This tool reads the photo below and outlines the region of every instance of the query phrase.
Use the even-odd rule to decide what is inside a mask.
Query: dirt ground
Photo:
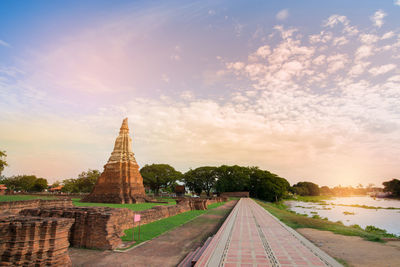
[[[396,267],[400,266],[400,241],[389,241],[386,243],[382,243],[367,241],[360,237],[339,235],[328,231],[322,231],[308,228],[296,229],[296,230],[305,237],[331,256],[335,258],[343,259],[351,266],[357,267],[360,266],[366,267],[367,266],[375,266]]]
[[[70,248],[69,251],[73,266],[110,266],[114,267],[125,266],[175,266],[180,263],[187,254],[202,244],[208,237],[216,232],[237,201],[232,201],[212,210],[208,213],[204,214],[185,224],[177,228],[126,252],[101,251],[85,249]]]

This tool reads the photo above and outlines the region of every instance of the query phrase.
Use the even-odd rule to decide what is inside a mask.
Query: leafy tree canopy
[[[390,181],[383,182],[384,187],[384,191],[387,192],[391,192],[393,196],[399,197],[400,195],[400,180],[396,179],[393,179]]]
[[[292,191],[297,194],[303,196],[316,196],[320,195],[320,190],[318,185],[314,183],[310,182],[298,182],[297,184],[293,185]]]
[[[0,176],[2,172],[7,165],[8,167],[8,165],[5,159],[6,157],[7,156],[5,151],[0,151]]]
[[[62,192],[75,193],[89,193],[92,191],[95,184],[97,180],[101,173],[97,170],[93,170],[89,169],[86,173],[85,171],[78,175],[78,178],[74,179],[67,179],[62,181],[63,185]]]
[[[155,193],[155,195],[159,195],[159,190],[162,188],[167,188],[171,186],[178,180],[182,178],[182,173],[176,170],[171,166],[167,164],[153,164],[151,165],[146,165],[142,168],[141,168],[140,172],[143,178],[144,185],[149,186]]]
[[[204,167],[200,167],[193,170],[190,170],[184,174],[183,179],[187,187],[192,191],[199,195],[200,195],[203,190],[206,192],[207,196],[210,196],[210,192],[214,187],[218,178],[217,167],[212,167],[206,166]]]
[[[15,176],[7,178],[1,179],[1,183],[6,185],[10,190],[23,191],[27,192],[36,191],[43,191],[46,187],[47,189],[47,180],[43,178],[38,178],[34,175],[18,175],[20,176]]]

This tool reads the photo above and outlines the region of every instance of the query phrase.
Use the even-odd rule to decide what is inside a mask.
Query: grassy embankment
[[[148,203],[128,204],[122,204],[102,203],[92,203],[80,202],[80,198],[73,198],[72,201],[74,206],[83,207],[93,207],[93,206],[97,207],[101,207],[122,208],[126,208],[130,209],[134,211],[139,211],[149,209],[155,206],[162,205],[175,205],[176,203],[175,199],[169,198],[159,198],[156,200],[160,201],[169,202],[167,203]]]
[[[0,195],[0,202],[9,201],[20,201],[24,200],[41,199],[55,199],[55,197],[49,196],[42,196],[36,195],[38,196],[32,195]]]
[[[258,200],[254,200],[272,214],[287,225],[295,229],[300,228],[311,228],[320,230],[329,231],[338,234],[350,236],[359,236],[369,241],[382,242],[384,238],[394,238],[397,236],[387,233],[383,230],[372,226],[367,226],[365,230],[357,225],[349,226],[345,226],[340,222],[332,222],[324,219],[318,218],[312,218],[301,215],[289,210],[287,206],[282,203],[270,203]]]
[[[295,198],[291,198],[286,200],[293,200],[305,202],[312,202],[317,203],[321,205],[327,205],[340,206],[351,207],[369,209],[383,209],[396,210],[400,210],[400,208],[392,207],[387,207],[371,206],[355,204],[350,205],[346,204],[342,204],[326,203],[325,200],[329,200],[333,198],[333,196],[298,196]]]
[[[208,210],[195,210],[189,211],[170,217],[163,219],[141,226],[140,232],[140,240],[138,240],[138,232],[139,228],[137,227],[134,228],[134,239],[136,243],[133,245],[137,245],[148,240],[150,240],[162,234],[186,223],[201,215],[206,213],[213,214],[221,214],[227,212],[224,210],[213,210],[220,206],[225,204],[227,202],[221,202],[208,205]],[[127,229],[129,230],[125,230],[125,236],[121,237],[123,241],[132,241],[132,229]],[[129,248],[133,246],[127,247]]]

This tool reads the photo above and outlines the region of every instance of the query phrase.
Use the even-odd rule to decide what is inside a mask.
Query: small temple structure
[[[139,203],[151,200],[146,196],[143,184],[143,179],[139,171],[139,167],[135,159],[132,149],[132,140],[129,135],[128,118],[124,118],[119,134],[115,142],[114,149],[107,163],[104,167],[104,171],[98,179],[91,193],[82,200],[84,202],[109,203],[119,203],[123,204],[128,203]]]

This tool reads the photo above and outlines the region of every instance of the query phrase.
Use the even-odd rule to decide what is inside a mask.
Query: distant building
[[[49,190],[50,192],[55,193],[61,192],[61,191],[63,187],[62,185],[59,186],[50,188]]]
[[[0,195],[5,195],[7,188],[4,184],[0,184]]]
[[[185,186],[183,185],[177,185],[176,184],[175,189],[176,196],[184,196],[186,191],[185,188]]]

